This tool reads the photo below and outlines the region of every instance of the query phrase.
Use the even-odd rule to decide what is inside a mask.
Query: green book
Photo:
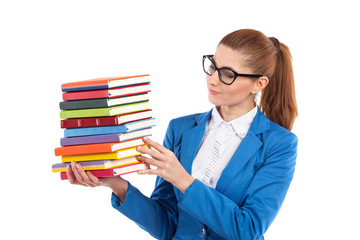
[[[143,101],[145,102],[132,103],[114,107],[100,108],[85,109],[67,110],[60,111],[60,117],[61,119],[70,118],[78,118],[95,117],[112,116],[129,113],[147,110],[149,109],[149,101]]]

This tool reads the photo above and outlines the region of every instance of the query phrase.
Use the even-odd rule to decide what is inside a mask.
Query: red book
[[[87,127],[108,126],[112,126],[121,125],[130,122],[140,120],[147,119],[152,117],[152,111],[150,110],[144,110],[146,111],[141,111],[132,113],[124,114],[108,117],[97,117],[83,118],[79,118],[65,119],[61,120],[61,128],[78,128]]]
[[[150,92],[150,83],[146,83],[146,84],[135,85],[117,88],[109,89],[98,90],[86,91],[66,92],[62,94],[63,98],[64,101],[75,100],[93,99],[104,98],[111,98],[125,96],[139,94],[143,93]]]
[[[122,175],[130,173],[136,172],[143,169],[148,169],[150,168],[148,164],[141,162],[133,164],[117,167],[109,169],[97,170],[93,170],[89,171],[91,172],[97,177],[113,177]],[[67,180],[68,178],[67,173],[65,172],[61,172],[60,174],[61,180]]]

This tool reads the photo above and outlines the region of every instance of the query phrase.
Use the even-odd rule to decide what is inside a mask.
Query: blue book
[[[79,145],[90,144],[103,143],[120,142],[125,141],[152,135],[152,128],[150,127],[151,128],[140,129],[142,130],[137,130],[126,133],[107,134],[99,135],[85,136],[75,137],[65,138],[61,138],[60,142],[61,146],[66,146]]]
[[[120,133],[124,133],[142,129],[151,127],[155,126],[155,118],[149,118],[151,119],[147,119],[131,122],[116,126],[105,126],[95,127],[77,128],[65,129],[64,132],[64,136],[67,138],[85,136],[98,135],[109,134]]]

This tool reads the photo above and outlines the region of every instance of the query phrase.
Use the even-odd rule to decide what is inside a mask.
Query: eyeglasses
[[[205,73],[211,76],[218,70],[218,74],[220,81],[227,85],[231,85],[239,75],[241,77],[245,77],[256,78],[262,77],[265,75],[255,74],[240,74],[227,67],[218,68],[215,64],[212,58],[213,58],[214,55],[204,55],[203,58],[203,69]]]

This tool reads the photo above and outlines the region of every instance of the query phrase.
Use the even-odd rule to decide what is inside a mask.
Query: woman
[[[290,132],[297,114],[291,56],[287,46],[281,43],[275,38],[269,38],[260,32],[249,29],[242,29],[229,34],[221,40],[214,55],[203,56],[203,65],[206,76],[209,101],[215,106],[210,112],[192,115],[174,119],[170,122],[163,145],[146,138],[143,141],[152,148],[138,148],[138,152],[147,153],[150,158],[138,155],[137,159],[156,166],[152,169],[139,171],[140,174],[157,174],[156,186],[150,198],[146,197],[136,188],[122,178],[96,178],[89,172],[85,172],[79,164],[74,163],[67,170],[70,183],[88,186],[106,186],[112,189],[112,205],[157,239],[263,239],[263,235],[277,214],[284,199],[293,176],[297,151],[297,137]],[[256,106],[254,97],[261,92],[260,107]]]

